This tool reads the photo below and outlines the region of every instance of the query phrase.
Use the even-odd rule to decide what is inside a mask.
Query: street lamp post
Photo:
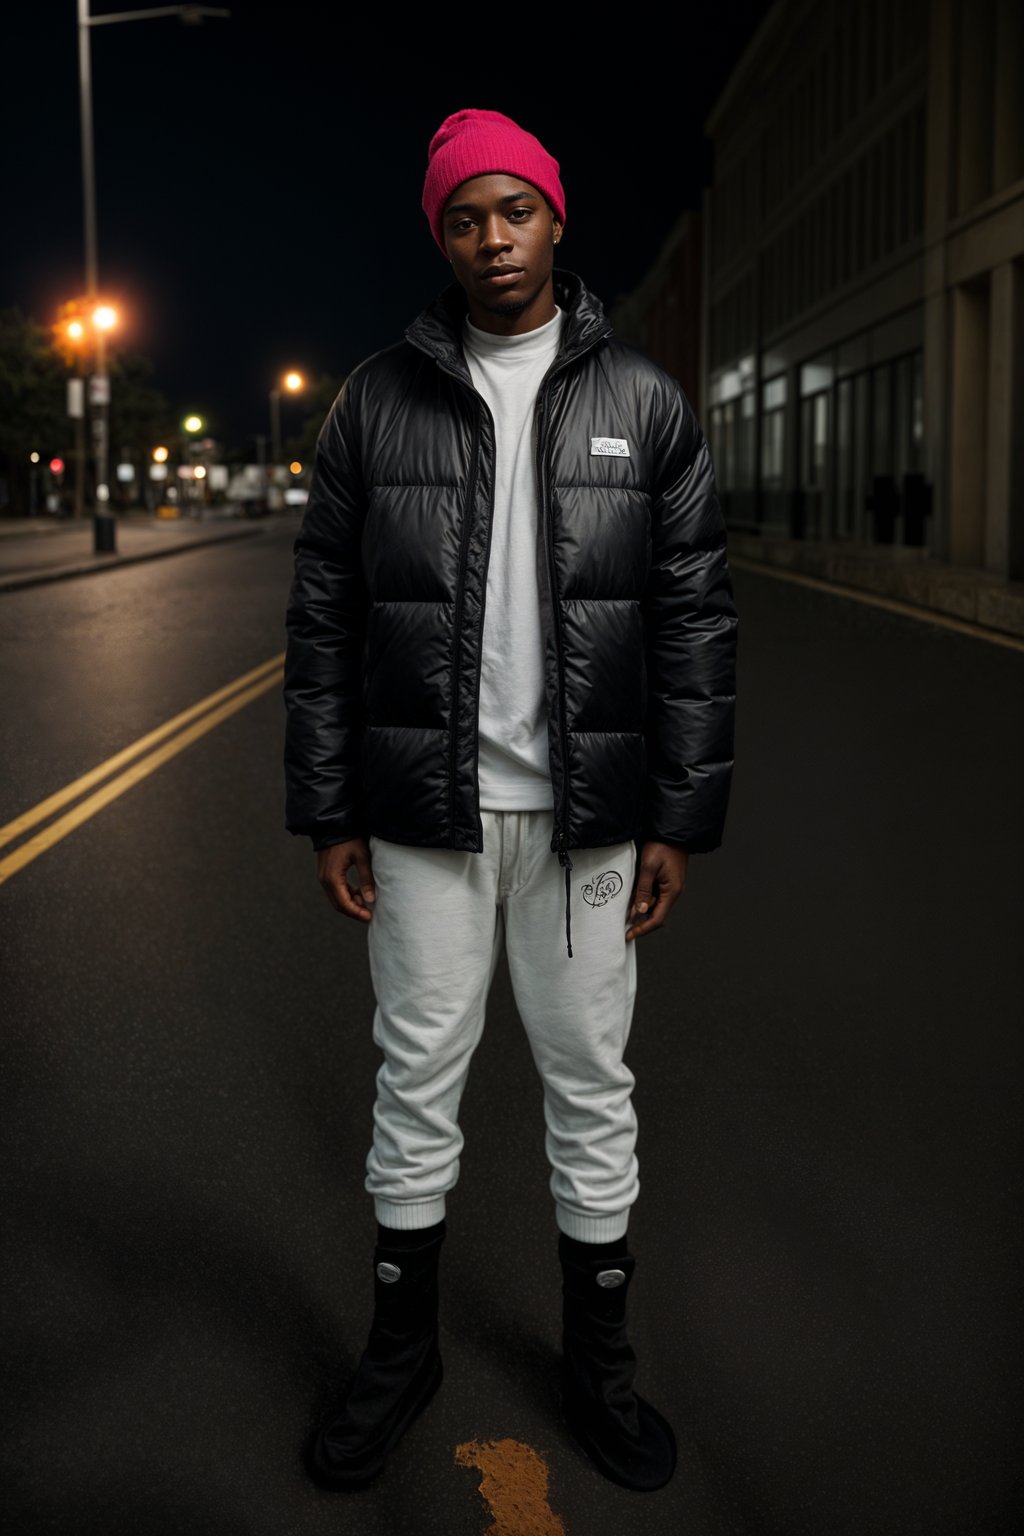
[[[297,393],[303,389],[305,384],[303,376],[295,371],[288,371],[279,383],[269,392],[271,424],[271,463],[275,472],[281,458],[281,436],[280,415],[281,383],[289,393]]]
[[[196,466],[194,448],[198,434],[204,430],[205,424],[204,419],[193,412],[185,417],[181,424],[186,435],[185,439],[188,471],[182,489],[182,497],[192,503],[196,502],[197,498],[195,491],[195,474]],[[189,516],[197,515],[201,516],[201,511],[195,515],[190,507]]]
[[[106,333],[114,327],[118,318],[110,305],[94,306],[91,318],[96,337],[96,372],[90,381],[90,394],[96,473],[95,496],[97,505],[94,526],[94,547],[96,552],[116,552],[114,517],[106,511],[110,498],[108,479],[109,469],[109,412],[110,388],[106,360]]]
[[[91,71],[91,28],[95,26],[176,15],[184,22],[198,25],[204,16],[228,17],[230,10],[199,5],[181,4],[91,16],[89,0],[77,0],[85,246],[86,288],[88,302],[95,307],[98,298],[97,216],[96,210]],[[96,371],[90,392],[90,405],[94,411],[93,423],[96,476],[94,519],[94,547],[97,552],[115,552],[114,520],[106,509],[109,496],[107,481],[109,384],[103,335],[100,328],[96,357]]]
[[[269,393],[271,425],[271,464],[275,470],[280,458],[280,391],[279,387],[274,387]]]

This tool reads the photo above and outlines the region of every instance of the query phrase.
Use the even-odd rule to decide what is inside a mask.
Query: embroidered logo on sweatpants
[[[581,893],[585,902],[594,907],[600,907],[619,894],[623,887],[622,877],[617,871],[611,870],[592,877],[591,881],[583,886]]]

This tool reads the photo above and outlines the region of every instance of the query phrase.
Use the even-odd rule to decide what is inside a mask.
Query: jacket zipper
[[[557,658],[560,720],[559,725],[562,750],[562,819],[557,838],[557,859],[565,874],[566,900],[566,940],[568,957],[572,957],[570,917],[570,873],[573,867],[568,850],[569,792],[568,735],[565,717],[565,702],[564,657],[556,579],[553,520],[549,503],[546,470],[546,436],[543,429],[548,398],[547,387],[550,377],[570,360],[566,358],[558,368],[553,368],[542,382],[537,401],[538,439],[537,449],[541,515],[547,523],[547,549],[551,608]]]
[[[468,553],[469,532],[472,521],[472,507],[475,494],[481,415],[479,403],[475,414],[463,525],[461,536],[455,607],[453,622],[454,654],[452,680],[452,721],[450,747],[448,825],[453,829],[459,708],[459,679],[461,659],[461,635],[466,561]]]
[[[543,427],[548,399],[547,386],[554,374],[570,360],[566,359],[564,363],[553,368],[544,379],[539,392],[537,405],[538,425],[538,442],[537,447],[541,513],[546,523],[548,567],[553,629],[555,637],[559,692],[559,726],[562,749],[563,776],[561,825],[558,831],[558,857],[561,867],[571,870],[572,866],[567,850],[568,808],[569,804],[568,735],[565,720],[565,691],[563,646],[556,580],[553,521],[548,496],[548,485],[546,471],[546,437]]]
[[[566,899],[567,935],[569,919],[569,872],[573,868],[567,845],[568,811],[568,736],[565,721],[565,692],[563,647],[555,575],[553,523],[547,503],[547,477],[545,471],[546,442],[541,427],[549,382],[588,348],[581,348],[553,363],[541,383],[535,408],[538,422],[537,452],[541,515],[547,519],[547,548],[552,617],[556,644],[563,771],[562,824],[558,831],[558,861],[566,872]],[[477,404],[458,570],[455,613],[453,622],[456,644],[453,672],[453,717],[457,715],[461,647],[459,641],[462,613],[470,515],[475,489],[481,418],[486,403],[469,382],[435,355],[437,366],[471,393]],[[453,825],[457,729],[453,724],[449,763],[449,826]],[[486,571],[493,521],[493,506],[489,520],[481,600],[481,652],[486,593]],[[478,742],[478,701],[475,738]],[[477,701],[480,680],[478,667]]]

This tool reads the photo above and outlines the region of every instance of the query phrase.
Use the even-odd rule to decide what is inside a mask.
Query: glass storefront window
[[[872,369],[873,424],[872,443],[872,469],[875,475],[893,474],[893,439],[891,415],[891,402],[890,363],[885,363]]]
[[[784,482],[785,408],[787,397],[787,378],[784,373],[763,381],[761,394],[762,402],[762,433],[760,474],[762,486],[770,490],[782,489]]]
[[[919,350],[913,354],[911,437],[912,444],[911,457],[911,468],[919,472],[923,467],[924,429],[923,390],[923,353]]]
[[[802,471],[802,484],[805,489],[822,490],[824,486],[828,443],[829,397],[825,391],[816,395],[806,397],[801,403]]]
[[[913,448],[912,437],[913,386],[912,357],[908,355],[898,360],[892,367],[894,378],[894,470],[897,480],[902,480],[903,475],[913,468],[911,461]]]
[[[781,374],[765,381],[762,388],[762,396],[763,408],[765,412],[783,408],[786,404],[787,394],[787,380],[785,374]]]
[[[736,488],[736,400],[730,400],[711,409],[711,449],[715,470],[716,482],[720,490],[727,491]]]
[[[837,387],[836,456],[836,535],[841,538],[849,538],[854,531],[853,500],[855,487],[853,453],[853,378],[848,376],[840,380]]]
[[[784,410],[776,409],[766,413],[762,422],[762,453],[761,476],[762,483],[766,489],[780,489],[784,482]]]
[[[756,408],[754,390],[745,390],[736,403],[738,407],[737,420],[737,436],[736,487],[742,489],[752,489],[754,484],[755,422]]]
[[[867,513],[865,502],[868,489],[868,478],[870,454],[870,419],[868,410],[870,381],[869,372],[865,369],[854,376],[853,467],[853,510],[854,514],[853,535],[861,539],[865,537]]]

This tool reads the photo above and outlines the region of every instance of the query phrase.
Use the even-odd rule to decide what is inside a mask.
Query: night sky
[[[672,7],[673,37],[663,35],[655,6],[628,5],[617,12],[546,6],[417,7],[227,0],[231,15],[191,26],[166,18],[92,28],[100,287],[123,308],[122,345],[154,359],[157,383],[177,409],[203,412],[215,434],[243,450],[256,432],[268,432],[267,393],[284,367],[341,375],[363,357],[392,341],[450,278],[419,207],[428,141],[445,116],[465,106],[499,109],[535,133],[560,162],[567,212],[559,263],[578,272],[608,307],[641,278],[681,209],[698,205],[706,164],[702,123],[771,0],[729,0]],[[75,0],[23,1],[0,21],[4,86],[0,94],[8,215],[0,252],[0,307],[15,306],[47,323],[61,300],[85,291]],[[139,0],[91,0],[95,13],[144,8]],[[285,402],[284,433],[298,426],[301,409]]]

